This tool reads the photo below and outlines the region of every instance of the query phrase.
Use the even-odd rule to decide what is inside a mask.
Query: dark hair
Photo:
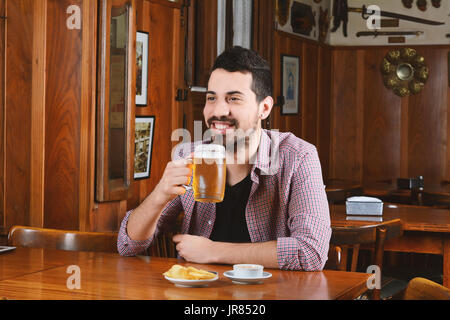
[[[272,76],[269,64],[256,52],[239,46],[235,46],[227,50],[217,57],[212,69],[211,73],[217,69],[223,69],[229,72],[239,72],[246,73],[248,72],[252,74],[252,90],[256,95],[257,102],[259,103],[267,97],[272,95]]]

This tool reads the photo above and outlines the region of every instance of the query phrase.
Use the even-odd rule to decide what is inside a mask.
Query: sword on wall
[[[333,26],[331,32],[336,32],[342,22],[344,36],[347,37],[347,33],[348,15],[349,12],[357,13],[361,14],[363,19],[366,20],[370,18],[375,12],[367,9],[367,7],[363,4],[362,8],[348,7],[348,0],[334,0],[333,9],[333,17],[334,15]],[[445,22],[434,21],[407,15],[386,11],[380,11],[379,13],[381,17],[386,17],[393,18],[427,25],[431,25],[435,26],[440,25],[444,25]]]
[[[380,31],[374,30],[376,31],[361,31],[356,33],[357,38],[358,37],[367,36],[374,36],[374,38],[378,37],[379,36],[419,36],[425,32],[421,31]]]

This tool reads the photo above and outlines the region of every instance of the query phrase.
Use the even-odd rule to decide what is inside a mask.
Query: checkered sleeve
[[[289,212],[288,225],[290,232],[290,237],[278,238],[277,245],[277,258],[280,269],[291,270],[318,271],[322,270],[327,260],[331,233],[329,207],[323,182],[320,162],[315,147],[294,163],[292,177],[290,185],[290,192],[288,208]]]
[[[152,244],[155,238],[162,232],[170,229],[170,226],[174,225],[178,214],[183,211],[181,200],[178,195],[176,198],[167,204],[163,210],[159,219],[158,220],[156,229],[154,234],[148,239],[140,241],[132,240],[128,235],[127,228],[128,220],[133,211],[134,210],[130,210],[123,219],[119,231],[117,243],[118,252],[123,256],[133,256],[143,254]]]

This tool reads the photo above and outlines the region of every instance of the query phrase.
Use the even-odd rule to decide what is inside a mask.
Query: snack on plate
[[[216,275],[216,274],[203,270],[197,269],[193,267],[185,267],[178,265],[173,265],[167,272],[163,273],[163,275],[174,279],[195,280],[203,280],[212,279],[217,276]]]

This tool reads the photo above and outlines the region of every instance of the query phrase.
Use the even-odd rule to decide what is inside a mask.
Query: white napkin
[[[383,201],[377,198],[371,197],[360,196],[356,196],[354,197],[347,198],[347,201],[350,202],[375,202],[380,203]]]

